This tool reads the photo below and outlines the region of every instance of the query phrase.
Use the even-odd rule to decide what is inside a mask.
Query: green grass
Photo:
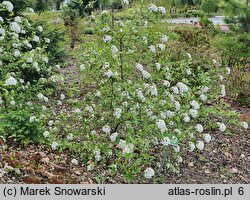
[[[53,11],[44,11],[46,12],[42,12],[40,15],[37,13],[24,13],[24,15],[33,21],[40,20],[46,21],[50,22],[59,18],[60,18],[60,17],[62,13],[62,11],[58,11],[54,12],[55,11],[51,12]]]

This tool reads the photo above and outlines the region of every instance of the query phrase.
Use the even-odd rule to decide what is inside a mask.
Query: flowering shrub
[[[14,6],[9,1],[5,1],[0,4],[1,9],[0,12],[0,24],[0,113],[0,134],[5,137],[10,137],[18,140],[26,144],[33,141],[38,142],[39,138],[41,138],[42,124],[40,117],[42,109],[34,100],[34,93],[42,89],[47,82],[53,82],[48,79],[52,74],[52,68],[48,65],[49,60],[46,51],[46,46],[50,43],[50,39],[43,36],[43,26],[38,26],[34,28],[26,18],[18,16],[13,16],[12,10]],[[44,101],[47,100],[44,96]]]
[[[48,65],[48,58],[46,52],[46,47],[51,41],[47,38],[43,37],[43,26],[38,26],[34,31],[28,20],[23,17],[17,16],[13,18],[10,11],[9,16],[0,20],[0,33],[1,37],[0,44],[1,50],[0,48],[1,56],[0,65],[5,67],[0,67],[0,77],[3,81],[9,73],[15,73],[16,78],[22,78],[25,82],[29,81],[32,82],[37,80],[42,77],[48,77],[51,73],[51,69]]]
[[[50,83],[63,82],[60,77],[52,74],[52,69],[49,65],[45,48],[51,39],[43,37],[44,27],[38,25],[35,30],[31,28],[28,21],[24,18],[18,17],[0,18],[0,65],[0,136],[6,138],[13,138],[25,144],[35,141],[47,144],[52,151],[70,150],[74,157],[71,161],[72,165],[82,164],[97,177],[102,169],[104,175],[113,176],[122,174],[125,182],[135,182],[143,177],[145,181],[150,181],[159,175],[165,164],[168,170],[176,170],[187,154],[200,153],[213,138],[212,131],[220,131],[223,135],[233,130],[233,126],[238,124],[248,130],[248,123],[235,123],[237,113],[228,111],[222,99],[226,95],[224,74],[230,73],[230,68],[220,67],[216,60],[207,61],[206,66],[195,64],[194,56],[185,51],[179,58],[173,60],[171,50],[171,43],[175,42],[175,38],[170,29],[164,28],[160,22],[166,12],[164,8],[149,4],[148,8],[142,8],[138,11],[134,11],[128,19],[116,21],[108,11],[104,11],[98,16],[90,17],[96,24],[96,34],[91,38],[91,42],[85,43],[78,55],[79,67],[83,81],[77,80],[77,87],[84,92],[84,96],[77,96],[77,100],[71,98],[77,90],[67,90],[67,86],[62,84],[65,93],[54,91],[46,86]],[[0,5],[8,13],[4,5]]]
[[[96,17],[99,38],[94,41],[83,46],[84,52],[79,54],[80,68],[84,78],[88,78],[93,89],[88,92],[82,104],[82,113],[79,114],[84,132],[84,145],[78,144],[78,148],[82,149],[81,154],[90,171],[99,166],[109,165],[111,174],[115,175],[119,172],[123,174],[126,181],[133,181],[136,176],[144,173],[145,178],[149,179],[153,177],[156,171],[160,171],[162,167],[161,163],[164,149],[168,149],[168,153],[172,158],[167,160],[169,170],[173,169],[183,161],[182,155],[188,152],[203,151],[206,143],[210,142],[212,138],[211,131],[217,130],[223,132],[228,131],[229,124],[237,125],[234,120],[237,115],[236,113],[222,110],[220,105],[208,106],[207,102],[216,104],[218,100],[226,95],[222,75],[228,71],[224,68],[217,68],[215,59],[210,61],[210,66],[205,67],[193,65],[192,57],[187,51],[184,59],[172,63],[170,54],[171,48],[168,44],[172,39],[167,36],[172,33],[164,33],[156,26],[166,10],[151,4],[148,8],[133,14],[132,20],[117,21],[112,26],[110,13],[106,11],[101,14],[100,18]]]

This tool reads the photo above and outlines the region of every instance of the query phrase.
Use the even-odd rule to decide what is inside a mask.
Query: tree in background
[[[209,14],[214,13],[217,11],[218,7],[218,0],[202,0],[202,2],[201,7],[204,12],[209,15]]]
[[[63,1],[65,0],[56,0],[56,10],[60,10],[61,8],[61,3],[65,2]]]
[[[36,0],[35,8],[35,12],[36,10],[39,14],[39,15],[43,12],[48,9],[48,1],[46,0]]]
[[[235,24],[234,26],[231,26],[232,29],[239,32],[249,32],[250,30],[250,8],[248,5],[248,0],[246,2],[246,4],[241,3],[235,0],[224,0],[224,4],[225,3],[223,7],[227,16],[227,22]]]

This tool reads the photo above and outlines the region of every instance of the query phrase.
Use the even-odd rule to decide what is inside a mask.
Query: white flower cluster
[[[122,109],[120,108],[116,108],[114,111],[114,112],[113,116],[118,119],[120,118],[122,113]]]
[[[144,172],[144,177],[148,179],[150,179],[155,175],[155,171],[151,168],[147,168]]]
[[[118,148],[122,150],[123,154],[129,154],[133,152],[134,146],[132,143],[128,143],[127,145],[126,141],[121,139],[119,142],[118,147]]]
[[[162,14],[166,14],[166,9],[163,7],[162,6],[158,7],[156,5],[152,4],[151,3],[148,7],[148,9],[150,12],[154,12],[154,13],[158,12]]]
[[[126,5],[129,5],[129,1],[127,0],[122,0],[122,3]]]
[[[156,121],[156,124],[158,128],[159,128],[161,133],[163,133],[168,130],[166,126],[165,121],[161,119],[160,119]]]
[[[9,77],[5,82],[5,85],[9,86],[16,85],[17,84],[17,80],[13,77]]]
[[[107,134],[108,134],[112,131],[111,130],[110,126],[106,125],[104,127],[103,125],[102,131]]]
[[[3,0],[2,5],[4,5],[9,12],[12,12],[14,8],[13,4],[9,1],[4,1]]]
[[[217,122],[217,124],[219,128],[219,129],[221,132],[225,132],[226,129],[226,125],[223,123]]]

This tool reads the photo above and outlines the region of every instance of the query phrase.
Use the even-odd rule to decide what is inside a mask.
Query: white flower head
[[[156,68],[158,71],[161,69],[161,64],[157,62],[156,64],[155,62]]]
[[[14,19],[15,22],[20,23],[22,20],[20,16],[16,16]]]
[[[179,101],[174,101],[175,107],[177,112],[178,111],[181,109],[181,105],[180,105]]]
[[[145,98],[141,90],[138,90],[137,93],[137,95],[142,102],[146,101],[145,100]]]
[[[52,150],[56,150],[59,145],[57,142],[53,142],[51,145]]]
[[[102,130],[103,132],[108,134],[108,132],[109,134],[111,130],[110,126],[106,125],[104,126],[103,126]]]
[[[132,143],[128,143],[130,144],[127,144],[123,150],[123,154],[129,154],[133,152],[134,146]]]
[[[30,123],[34,122],[36,120],[36,116],[31,116],[29,120]]]
[[[226,125],[223,123],[217,122],[217,124],[219,128],[220,131],[223,132],[226,130]]]
[[[109,35],[106,35],[103,39],[104,42],[107,43],[111,41],[112,39],[113,38]]]
[[[148,8],[150,12],[157,12],[158,11],[158,7],[156,5],[152,4],[150,4]]]
[[[118,120],[120,118],[122,113],[122,109],[120,108],[116,108],[114,111],[113,116],[117,118]]]
[[[189,149],[188,147],[189,152],[190,152],[194,151],[195,147],[196,147],[194,143],[193,142],[189,142]]]
[[[178,156],[176,160],[178,162],[176,163],[180,163],[179,164],[183,162],[183,158],[180,156]]]
[[[202,141],[198,141],[196,145],[197,149],[202,150],[204,149],[204,142]]]
[[[156,121],[156,124],[158,128],[159,128],[161,133],[164,133],[167,129],[166,125],[164,120],[159,119],[159,120]]]
[[[231,69],[228,67],[226,67],[227,74],[229,75],[231,73]]]
[[[144,69],[143,65],[139,64],[141,63],[136,63],[136,69],[137,69],[142,72]]]
[[[221,85],[221,97],[225,97],[226,95],[225,85]]]
[[[3,39],[5,36],[5,29],[1,28],[0,29],[0,35]]]
[[[65,99],[65,95],[63,93],[60,95],[60,99],[63,100]]]
[[[21,34],[21,28],[17,22],[12,22],[10,26],[10,30],[14,32],[19,34],[20,32]]]
[[[44,98],[44,95],[41,93],[40,92],[37,96],[40,100]]]
[[[39,32],[43,32],[43,27],[42,26],[38,26],[37,29]]]
[[[127,145],[125,140],[120,139],[118,146],[118,148],[123,150],[126,146]]]
[[[113,46],[112,44],[111,49],[112,54],[115,54],[119,52],[118,48],[114,45]]]
[[[67,137],[68,140],[72,141],[73,139],[73,134],[71,132]]]
[[[147,48],[149,48],[150,52],[155,53],[156,51],[155,47],[152,45],[151,45]]]
[[[164,51],[166,49],[166,45],[164,44],[158,44],[157,47],[162,51]]]
[[[152,168],[147,168],[144,172],[144,177],[148,179],[150,179],[154,176],[155,172]]]
[[[168,37],[165,35],[163,35],[160,40],[163,44],[164,43],[168,42]]]
[[[162,145],[167,146],[171,143],[171,139],[170,141],[169,137],[164,137],[162,141],[161,142]]]
[[[151,77],[151,74],[145,70],[143,70],[141,71],[143,78],[148,79],[152,78]]]
[[[206,102],[207,100],[207,96],[203,94],[201,94],[200,97],[203,102]]]
[[[180,150],[180,146],[178,145],[174,146],[173,147],[173,148],[175,152],[179,152]]]
[[[193,117],[191,118],[196,118],[198,115],[198,111],[194,109],[190,109],[189,112],[189,114]]]
[[[101,96],[101,92],[99,91],[98,90],[95,94],[96,97],[100,97]]]
[[[187,68],[189,69],[186,69],[186,73],[187,75],[191,75],[192,74],[191,69]]]
[[[158,6],[158,11],[162,14],[166,14],[166,9],[164,7],[160,6],[159,8]]]
[[[107,76],[109,78],[110,78],[114,76],[114,73],[110,70],[108,70],[108,71],[104,73],[106,77]]]
[[[188,58],[191,59],[192,59],[192,57],[190,53],[187,53]]]
[[[122,3],[126,5],[129,5],[129,1],[127,0],[122,0]]]
[[[150,85],[150,89],[149,87],[151,95],[153,96],[157,96],[158,95],[158,91],[156,85],[152,85],[151,87]]]
[[[175,117],[175,112],[167,110],[169,111],[166,112],[166,116],[169,118],[173,117],[174,115]]]
[[[17,84],[17,80],[13,77],[12,76],[10,77],[5,81],[5,85],[9,86],[16,85]]]
[[[202,133],[204,130],[203,126],[201,124],[197,124],[195,127],[197,131],[197,132]]]
[[[43,134],[44,137],[47,138],[48,138],[50,134],[49,131],[45,131]]]
[[[44,38],[45,42],[49,44],[50,43],[50,39],[48,38]]]
[[[111,141],[114,142],[115,142],[118,135],[118,133],[116,132],[114,133],[112,133],[110,137]]]
[[[14,57],[19,57],[20,55],[20,51],[16,49],[14,52]]]
[[[241,124],[244,129],[248,129],[248,123],[246,122],[242,122]]]
[[[170,82],[167,80],[163,80],[163,85],[166,87],[170,87]]]
[[[34,36],[33,39],[33,41],[38,43],[40,40],[38,36]]]
[[[204,136],[204,140],[207,144],[208,143],[211,141],[211,135],[209,134],[205,134]]]
[[[177,85],[181,93],[184,93],[189,91],[189,87],[185,84],[181,82],[178,82]]]
[[[73,165],[78,165],[78,160],[74,159],[72,159],[71,162]]]
[[[193,106],[193,109],[197,110],[200,109],[200,105],[198,104],[199,103],[194,100],[193,99],[190,103],[191,106]]]
[[[3,5],[5,6],[8,11],[8,12],[12,12],[14,8],[13,4],[9,1],[3,1],[2,4]]]
[[[186,122],[189,122],[190,120],[190,118],[186,112],[183,119],[185,123]]]
[[[209,89],[207,86],[203,86],[201,90],[202,93],[207,93]]]
[[[101,160],[102,156],[101,157],[101,153],[99,149],[98,149],[96,150],[95,151],[95,158],[97,162]]]

